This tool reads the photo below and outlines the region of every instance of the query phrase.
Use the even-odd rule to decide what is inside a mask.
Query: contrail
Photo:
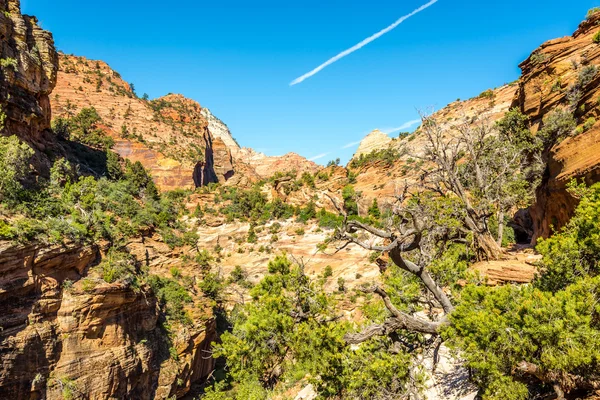
[[[295,85],[314,75],[335,62],[352,53],[382,36],[395,28],[409,18],[431,6],[439,0],[432,0],[418,8],[412,12],[402,17],[391,25],[375,34],[369,37],[352,47],[331,58],[316,68],[291,82],[290,86]]]
[[[422,122],[421,119],[414,119],[416,120],[412,120],[405,123],[399,127],[386,130],[382,131],[385,133],[389,135],[389,134],[406,129],[410,128],[418,123]]]
[[[314,161],[318,159],[326,157],[329,153],[322,153],[320,154],[319,154],[313,157],[308,159],[308,161]]]

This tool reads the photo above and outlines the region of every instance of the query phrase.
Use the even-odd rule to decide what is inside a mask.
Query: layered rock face
[[[216,336],[216,328],[210,305],[203,297],[194,294],[190,314],[194,322],[169,335],[165,330],[156,297],[146,285],[137,286],[129,282],[109,284],[102,281],[94,267],[104,257],[102,244],[70,244],[52,245],[44,243],[18,244],[0,241],[0,399],[57,399],[72,398],[103,399],[111,398],[160,399],[183,396],[195,382],[199,382],[212,371],[215,361],[205,355]],[[0,132],[5,135],[16,135],[38,152],[32,161],[39,171],[50,166],[49,154],[64,155],[66,150],[49,130],[51,119],[49,96],[57,80],[58,61],[51,35],[37,27],[35,17],[21,16],[18,0],[0,0]],[[134,240],[126,247],[135,256],[138,269],[144,267],[150,273],[165,276],[170,266],[179,266],[181,257],[159,241],[150,237]],[[146,158],[145,149],[136,146],[142,142],[124,140],[116,144],[122,151]],[[168,157],[157,151],[158,157],[152,157],[152,162],[170,172]],[[210,137],[203,118],[194,123],[202,129],[199,141],[204,144]],[[110,76],[106,69],[102,74],[101,87]],[[78,106],[70,102],[65,112],[74,112]],[[189,180],[195,171],[192,166],[189,170]],[[82,99],[81,107],[90,106]]]
[[[573,179],[583,179],[588,185],[600,181],[600,124],[594,123],[600,116],[598,106],[600,74],[597,69],[600,65],[600,45],[594,42],[593,37],[599,30],[600,14],[596,13],[582,23],[572,36],[548,41],[541,46],[520,66],[523,72],[519,85],[519,93],[514,102],[532,119],[534,131],[543,125],[544,118],[555,109],[566,108],[574,112],[580,128],[578,134],[566,139],[550,150],[546,175],[537,195],[537,201],[532,210],[533,221],[535,225],[536,237],[547,237],[555,230],[559,229],[567,223],[577,205],[577,200],[566,191],[566,184]],[[581,76],[587,73],[589,82],[581,86]]]
[[[217,154],[212,152],[211,142],[217,139],[237,146],[228,131],[223,128],[212,114],[208,113],[196,102],[180,95],[172,94],[150,101],[136,97],[130,85],[122,79],[119,73],[113,70],[105,62],[89,60],[85,58],[60,54],[60,69],[58,73],[57,84],[51,98],[54,117],[68,117],[76,114],[84,108],[94,107],[102,119],[106,133],[115,140],[114,152],[132,161],[139,161],[150,170],[158,186],[164,190],[197,187],[199,183],[224,182],[234,173],[229,149],[226,144]],[[210,125],[215,133],[211,132]]]
[[[57,70],[57,55],[51,33],[40,28],[35,17],[21,15],[19,0],[0,0],[0,59],[2,63],[0,70],[0,134],[14,134],[30,144],[37,151],[34,164],[39,169],[47,168],[49,164],[43,152],[51,140],[48,130],[50,126],[50,106],[49,95],[56,84]]]
[[[2,366],[0,373],[0,398],[13,399],[62,399],[69,393],[91,399],[122,398],[151,399],[164,399],[185,394],[192,384],[206,377],[213,369],[214,361],[204,355],[216,335],[214,319],[210,313],[194,313],[194,325],[181,330],[172,345],[160,325],[156,297],[144,286],[138,288],[125,283],[106,284],[89,275],[89,269],[101,256],[98,246],[68,245],[64,246],[20,245],[2,242],[0,246],[0,355]],[[165,262],[166,253],[161,252],[159,244],[148,238],[145,245],[140,241],[130,245],[132,253],[148,254],[150,268],[154,269]],[[178,355],[177,360],[173,359],[169,349],[173,345]],[[198,299],[197,308],[201,310],[202,300]]]

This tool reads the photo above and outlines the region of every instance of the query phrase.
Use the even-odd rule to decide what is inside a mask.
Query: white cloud
[[[329,154],[330,153],[323,153],[319,154],[313,157],[308,159],[310,161],[315,161],[315,160],[323,158]]]
[[[383,130],[383,132],[389,135],[389,134],[404,130],[409,128],[421,122],[421,119],[416,119],[407,122],[400,126],[400,127]]]
[[[343,146],[341,149],[345,149],[356,146],[356,145],[360,144],[362,140],[360,140],[358,141],[349,143]]]
[[[358,50],[368,44],[394,29],[403,22],[409,18],[431,6],[439,0],[432,0],[418,8],[412,12],[400,18],[391,25],[369,37],[352,47],[331,58],[311,71],[290,82],[290,86],[295,85],[316,74],[328,66]]]

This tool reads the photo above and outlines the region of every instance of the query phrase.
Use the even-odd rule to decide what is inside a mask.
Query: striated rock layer
[[[596,13],[587,20],[583,22],[572,36],[548,41],[540,46],[529,58],[520,65],[523,74],[519,84],[519,92],[515,102],[532,119],[534,131],[542,126],[544,117],[554,110],[563,107],[574,111],[580,127],[589,120],[589,129],[563,141],[553,148],[549,154],[546,175],[537,195],[537,201],[532,210],[536,237],[546,237],[567,223],[577,205],[578,201],[566,191],[566,184],[573,179],[583,179],[588,185],[600,181],[600,124],[594,123],[600,116],[598,101],[600,94],[600,73],[596,70],[589,83],[576,92],[575,87],[580,75],[587,69],[600,67],[600,46],[594,42],[593,37],[599,30],[600,14]]]
[[[101,255],[98,246],[66,245],[16,245],[2,241],[0,245],[0,358],[0,398],[21,399],[41,398],[50,399],[62,399],[66,391],[83,394],[89,399],[124,398],[149,399],[164,399],[187,392],[192,383],[205,378],[213,369],[214,361],[204,356],[216,334],[215,322],[210,313],[196,318],[194,326],[185,329],[176,337],[174,345],[179,358],[174,361],[169,352],[170,342],[159,322],[159,312],[156,299],[147,287],[138,288],[125,283],[105,284],[88,277],[88,270]],[[141,252],[151,251],[145,248]]]
[[[21,15],[19,0],[0,0],[0,58],[3,62],[0,72],[0,135],[13,134],[30,144],[36,153],[33,163],[38,170],[43,171],[49,169],[49,162],[44,152],[52,141],[52,136],[49,132],[50,124],[50,106],[49,95],[56,84],[57,70],[57,54],[55,50],[52,34],[39,28],[36,17]]]

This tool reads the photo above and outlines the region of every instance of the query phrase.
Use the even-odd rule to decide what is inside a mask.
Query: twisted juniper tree
[[[351,244],[386,254],[394,265],[417,279],[421,287],[426,311],[418,316],[401,311],[393,303],[390,296],[382,286],[374,285],[363,290],[380,296],[390,315],[383,323],[371,325],[359,333],[346,335],[348,343],[359,343],[376,336],[386,335],[403,330],[436,335],[447,322],[447,316],[455,308],[446,286],[450,283],[437,271],[432,271],[432,266],[447,258],[447,253],[457,245],[463,246],[465,250],[471,249],[477,259],[493,260],[502,257],[502,231],[505,214],[530,202],[541,171],[540,143],[527,129],[527,119],[516,110],[512,110],[499,122],[493,125],[484,117],[465,118],[458,124],[446,126],[439,123],[431,116],[423,116],[421,129],[415,134],[424,137],[424,144],[419,152],[412,155],[424,161],[418,180],[411,186],[406,182],[402,191],[394,196],[389,215],[378,228],[349,218],[343,208],[334,203],[339,212],[345,216],[341,229],[337,231],[333,239],[338,243],[338,251]],[[498,232],[492,232],[490,220],[496,220]]]

